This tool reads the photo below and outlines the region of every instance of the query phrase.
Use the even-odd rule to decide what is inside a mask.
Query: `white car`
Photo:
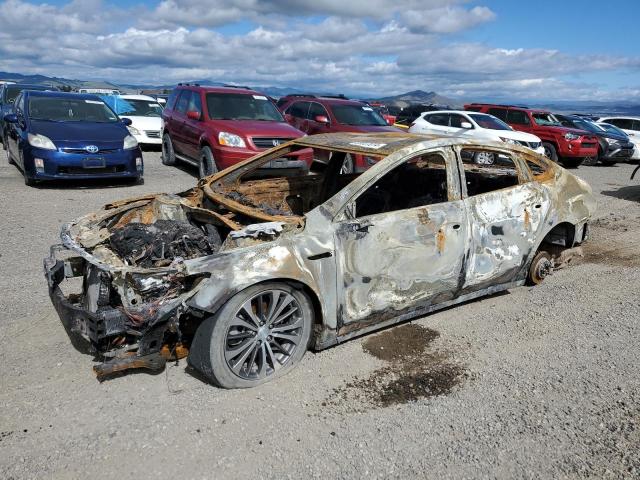
[[[123,103],[117,103],[117,111],[120,117],[125,118],[129,118],[133,123],[128,127],[131,134],[135,137],[139,144],[146,144],[161,145],[162,141],[161,135],[162,125],[162,108],[158,101],[152,97],[144,95],[124,95],[118,96],[115,101]]]
[[[640,160],[640,117],[624,116],[608,116],[606,117],[602,117],[598,119],[598,123],[605,123],[617,127],[629,136],[629,139],[635,146],[634,152],[631,158],[633,160]]]
[[[478,138],[493,141],[500,141],[525,146],[544,156],[545,151],[540,138],[531,134],[514,130],[508,125],[496,117],[485,113],[462,111],[432,111],[422,113],[412,124],[409,129],[409,133],[437,134],[447,136],[454,136]]]

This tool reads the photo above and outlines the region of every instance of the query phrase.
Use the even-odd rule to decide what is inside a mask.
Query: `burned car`
[[[252,387],[290,371],[309,349],[324,349],[361,334],[442,308],[519,285],[539,283],[587,237],[587,222],[596,207],[589,185],[541,155],[515,145],[400,133],[359,134],[337,133],[298,138],[200,181],[195,188],[178,194],[157,194],[115,202],[62,227],[62,245],[54,245],[44,265],[51,299],[75,347],[96,356],[95,370],[101,380],[119,371],[136,368],[162,369],[167,360],[188,356],[190,364],[213,383],[226,388]],[[312,149],[314,158],[329,159],[303,175],[260,179],[253,174],[264,165],[302,149]],[[373,166],[363,173],[340,173],[345,154],[370,156]]]

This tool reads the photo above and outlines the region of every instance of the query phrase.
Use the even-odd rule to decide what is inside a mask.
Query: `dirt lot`
[[[3,344],[0,353],[0,478],[233,478],[254,476],[260,478],[579,478],[638,478],[640,467],[640,181],[630,181],[631,166],[582,167],[576,172],[593,186],[600,206],[582,262],[557,272],[537,288],[517,288],[508,293],[475,301],[315,354],[308,354],[299,368],[282,379],[254,390],[223,392],[187,373],[184,359],[157,376],[139,372],[98,384],[91,369],[92,359],[73,350],[47,296],[41,263],[64,221],[96,209],[107,201],[148,192],[183,190],[195,183],[191,171],[161,166],[158,152],[146,152],[146,185],[110,187],[98,183],[86,188],[63,185],[35,189],[24,186],[17,168],[7,165],[3,151],[0,155],[0,199],[3,209],[0,236],[0,338]]]

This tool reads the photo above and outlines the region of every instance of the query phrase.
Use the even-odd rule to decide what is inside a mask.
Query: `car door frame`
[[[461,193],[458,166],[454,151],[448,145],[422,149],[413,149],[410,153],[393,153],[394,161],[375,165],[361,176],[365,180],[357,179],[351,191],[342,191],[338,194],[345,200],[332,221],[336,270],[337,334],[339,341],[444,307],[455,302],[461,288],[461,280],[470,241],[469,237],[468,220]],[[436,291],[429,297],[415,299],[400,310],[395,309],[390,305],[386,310],[370,311],[367,315],[356,317],[351,313],[345,302],[348,279],[369,286],[374,279],[362,275],[356,280],[354,268],[345,266],[354,259],[346,256],[349,249],[364,244],[362,236],[374,236],[372,220],[384,215],[397,217],[400,222],[413,222],[417,229],[423,226],[427,239],[432,233],[437,254],[448,262],[457,259],[458,263],[450,267],[451,275],[446,279],[453,288]],[[440,203],[355,218],[355,200],[383,176],[392,172],[396,167],[416,157],[432,153],[441,153],[446,163],[448,201]],[[458,212],[461,218],[446,218],[444,223],[437,225],[437,215],[429,215],[438,210]],[[418,280],[428,281],[430,276],[426,273]],[[432,284],[441,283],[443,279],[439,279]],[[406,281],[404,272],[401,280]],[[366,265],[362,261],[360,266]],[[424,250],[429,251],[427,246]]]
[[[526,268],[543,230],[551,207],[549,190],[533,178],[526,164],[526,155],[510,149],[476,144],[478,145],[459,145],[454,147],[457,156],[463,200],[466,206],[470,233],[472,231],[469,255],[466,260],[465,277],[461,292],[462,296],[483,294],[500,291],[515,285],[523,284],[526,277]],[[463,149],[485,150],[509,155],[513,161],[518,173],[518,185],[511,186],[471,196],[468,193],[465,171],[461,153]],[[489,223],[480,221],[480,217],[488,215],[497,211],[504,216]],[[491,274],[477,274],[474,278],[474,273],[485,270],[484,266],[488,260],[497,268],[491,268]],[[516,258],[510,262],[505,261],[504,245],[507,249],[507,253]],[[503,201],[504,195],[513,194],[515,202]],[[512,216],[506,217],[507,212]]]
[[[306,126],[307,130],[302,130],[309,135],[313,134],[330,133],[331,117],[326,107],[319,102],[313,101],[309,101],[309,107],[307,111],[307,122]],[[315,121],[315,117],[312,118],[311,111],[313,105],[317,105],[324,110],[324,114],[328,120],[326,124]]]
[[[188,89],[182,89],[176,99],[168,125],[170,134],[175,152],[184,156],[186,149],[184,135],[184,125],[187,119],[186,110],[183,112],[178,111],[178,107],[183,96],[187,95],[191,96],[192,91]],[[191,100],[187,100],[187,109],[188,107],[188,102]]]

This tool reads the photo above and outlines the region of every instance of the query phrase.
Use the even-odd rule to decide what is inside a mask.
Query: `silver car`
[[[162,369],[167,360],[188,356],[190,363],[214,384],[227,388],[253,387],[289,372],[309,349],[321,350],[362,334],[471,299],[529,283],[538,284],[587,237],[587,222],[596,207],[589,185],[532,150],[513,145],[400,133],[378,134],[335,134],[301,137],[200,181],[194,189],[177,194],[157,194],[116,202],[62,227],[62,245],[54,245],[44,265],[51,298],[74,345],[101,360],[94,368],[100,380],[132,368]],[[307,175],[280,178],[273,167],[287,152],[310,148],[318,161]],[[364,173],[345,174],[341,167],[347,154],[370,166]]]

